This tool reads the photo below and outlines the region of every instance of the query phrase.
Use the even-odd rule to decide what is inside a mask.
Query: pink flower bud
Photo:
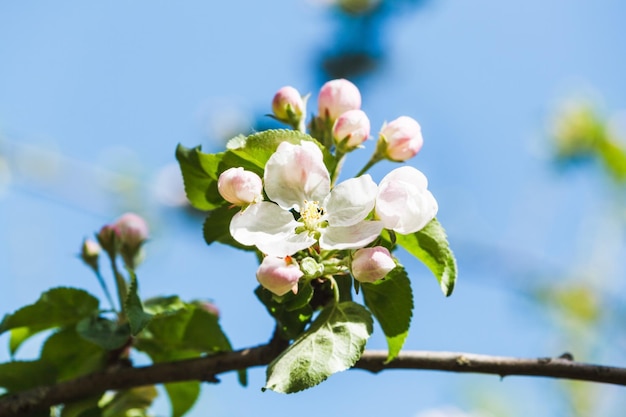
[[[352,83],[345,79],[337,79],[329,81],[322,86],[318,98],[318,105],[319,117],[335,120],[343,113],[349,110],[361,109],[361,96],[357,87]]]
[[[142,217],[134,213],[126,213],[117,219],[113,226],[115,229],[122,245],[129,248],[138,248],[147,240],[149,232],[147,223],[145,221]]]
[[[384,125],[380,132],[381,139],[387,143],[386,152],[386,157],[391,160],[400,162],[408,160],[417,154],[423,146],[423,138],[421,132],[421,128],[417,121],[407,116],[401,116],[393,121]]]
[[[116,231],[114,225],[107,224],[109,225],[104,225],[96,236],[99,243],[103,249],[110,253],[117,251],[116,244],[118,239]]]
[[[374,282],[386,276],[390,271],[394,269],[396,265],[388,250],[381,246],[360,249],[356,251],[353,257],[351,269],[355,279],[361,282]]]
[[[290,123],[293,117],[298,119],[301,118],[305,111],[305,103],[298,90],[290,86],[285,86],[278,90],[273,99],[272,104],[272,109],[275,117],[283,122]]]
[[[221,174],[218,180],[218,190],[221,196],[227,201],[235,205],[240,206],[257,202],[263,200],[262,191],[262,180],[258,175],[250,171],[247,171],[240,167],[228,169]]]
[[[370,122],[366,114],[362,110],[357,109],[344,112],[337,119],[333,127],[333,135],[336,143],[340,143],[347,138],[346,148],[353,148],[360,145],[362,143],[369,137],[370,131]]]
[[[304,275],[297,264],[293,263],[290,257],[281,258],[270,256],[266,256],[263,260],[257,271],[256,276],[258,281],[262,286],[280,297],[290,291],[297,292],[299,278]]]

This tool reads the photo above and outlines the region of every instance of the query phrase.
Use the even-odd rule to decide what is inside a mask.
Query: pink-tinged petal
[[[289,211],[285,211],[275,204],[268,202],[261,202],[251,206],[234,216],[230,224],[230,232],[234,239],[245,246],[256,246],[261,252],[275,256],[287,256],[310,247],[316,240],[305,233],[295,234],[295,228],[301,224],[294,220],[293,216]]]
[[[427,189],[427,179],[421,172],[414,168],[407,166],[394,170],[384,178],[379,185],[375,211],[376,215],[383,223],[385,228],[393,230],[401,234],[409,234],[419,231],[436,216],[438,205],[433,195]]]
[[[389,251],[385,248],[380,246],[360,249],[354,253],[351,265],[352,273],[356,280],[363,282],[374,282],[386,276],[390,271],[394,269],[396,265]]]
[[[375,240],[380,234],[383,228],[382,222],[378,221],[363,221],[352,226],[340,227],[329,227],[322,229],[322,233],[319,241],[321,249],[332,250],[355,249],[364,247]]]
[[[289,264],[285,259],[271,256],[266,256],[259,267],[256,274],[258,282],[265,288],[277,295],[283,295],[291,290],[296,291],[299,278],[303,275],[298,266],[294,264]]]
[[[356,86],[351,82],[345,79],[336,79],[327,82],[323,85],[318,96],[318,105],[319,117],[325,118],[327,117],[335,121],[341,114],[349,110],[360,109],[361,105],[361,97],[360,92]]]
[[[345,145],[348,148],[353,148],[362,144],[370,135],[370,122],[365,112],[359,109],[349,110],[341,114],[334,123],[333,130],[333,136],[336,143],[340,143],[346,139],[348,140]]]
[[[368,174],[363,176],[349,179],[334,187],[323,206],[328,214],[327,219],[331,227],[340,226],[348,226],[353,225],[365,219],[374,207],[378,188],[376,184]]]
[[[266,164],[264,179],[266,195],[285,210],[294,208],[299,211],[304,201],[322,201],[330,191],[330,176],[323,162],[323,154],[314,142],[304,141],[299,145],[295,145],[288,142],[282,142]]]
[[[263,260],[257,271],[256,276],[259,283],[265,288],[277,295],[281,296],[290,291],[296,292],[298,284],[299,278],[304,275],[296,263],[290,263],[290,258],[285,259],[280,257],[266,256]]]
[[[239,206],[254,203],[263,199],[262,192],[262,180],[258,175],[241,167],[233,167],[223,172],[218,179],[218,191],[223,198],[232,204]]]
[[[402,116],[385,125],[381,130],[380,134],[387,143],[386,155],[390,160],[397,161],[405,161],[413,157],[421,150],[423,143],[423,139],[419,123],[413,119],[407,116]]]

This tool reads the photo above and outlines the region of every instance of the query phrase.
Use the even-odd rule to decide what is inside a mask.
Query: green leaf
[[[152,315],[144,311],[143,306],[138,294],[138,281],[134,272],[131,272],[131,282],[128,291],[125,303],[125,309],[130,327],[131,333],[134,336],[138,334],[142,329],[146,327],[152,318]]]
[[[113,397],[103,408],[103,417],[128,417],[140,415],[146,415],[145,411],[150,407],[154,399],[157,397],[158,393],[155,387],[150,385],[117,392]]]
[[[200,394],[200,382],[196,381],[190,381],[186,382],[183,382],[164,384],[167,393],[170,400],[172,411],[172,417],[181,417],[192,408]]]
[[[393,360],[401,350],[408,334],[413,310],[413,296],[410,281],[404,268],[399,265],[390,272],[384,280],[380,280],[374,283],[361,283],[362,290],[365,303],[379,323],[386,337],[388,346],[388,353],[387,362]]]
[[[21,344],[31,336],[43,330],[72,325],[98,311],[99,300],[85,291],[73,288],[60,287],[45,291],[35,303],[21,308],[12,314],[6,315],[0,324],[0,334],[13,329],[10,344],[11,355],[15,353]]]
[[[312,138],[306,134],[295,130],[281,129],[272,129],[247,136],[245,139],[240,136],[230,140],[227,145],[227,149],[234,154],[250,162],[263,170],[268,160],[282,142],[289,142],[294,144],[298,144],[303,140],[311,140]]]
[[[53,366],[57,369],[57,381],[67,380],[82,375],[102,369],[105,364],[106,352],[100,347],[84,339],[77,333],[75,329],[70,327],[61,330],[53,334],[45,341],[41,351],[40,359],[45,362]]]
[[[437,279],[441,289],[445,296],[451,295],[455,285],[457,271],[455,258],[450,248],[445,231],[436,218],[434,219],[421,230],[415,233],[408,235],[396,234],[397,243],[414,256],[423,262],[433,273]]]
[[[278,329],[284,339],[289,340],[297,338],[304,330],[307,325],[310,321],[313,314],[313,309],[309,304],[305,304],[300,307],[297,306],[304,301],[303,297],[299,297],[290,292],[279,302],[271,292],[260,286],[255,289],[255,295],[265,306],[270,314],[276,320]],[[302,294],[310,298],[314,293],[306,289]]]
[[[61,413],[61,417],[102,417],[102,410],[98,407],[98,403],[101,397],[101,395],[92,397],[64,404]]]
[[[323,154],[325,164],[329,172],[334,172],[337,163],[333,155],[321,144],[308,134],[296,130],[282,129],[271,129],[259,133],[253,134],[245,138],[239,137],[233,138],[227,145],[227,149],[234,154],[249,162],[261,170],[261,175],[268,160],[282,142],[288,142],[294,144],[300,144],[303,140],[313,142],[317,144]]]
[[[214,314],[205,310],[201,307],[191,303],[187,303],[184,308],[169,313],[155,316],[147,327],[147,331],[136,337],[136,348],[145,352],[156,362],[174,360],[199,356],[203,354],[223,352],[232,350],[231,345],[218,322],[218,317]]]
[[[114,350],[120,348],[130,341],[131,334],[129,323],[119,323],[116,321],[110,320],[100,316],[92,316],[84,319],[76,325],[76,330],[83,339],[97,345],[106,350]]]
[[[180,165],[187,197],[192,206],[200,210],[211,210],[226,203],[219,194],[217,190],[218,168],[224,154],[210,154],[202,153],[200,146],[191,149],[178,144],[176,151],[176,157]]]
[[[267,380],[266,385],[263,389],[269,389],[282,393],[294,393],[317,385],[333,374],[347,369],[353,366],[361,356],[367,340],[372,332],[372,319],[367,309],[356,303],[348,301],[330,305],[323,310],[308,330],[270,364],[267,369]]]
[[[56,369],[51,365],[41,360],[33,361],[14,361],[0,364],[0,386],[11,392],[16,392],[40,386],[53,384],[57,377]]]

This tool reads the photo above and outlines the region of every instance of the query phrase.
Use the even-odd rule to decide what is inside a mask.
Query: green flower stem
[[[375,153],[363,168],[357,173],[355,177],[358,177],[364,174],[373,166],[380,161],[384,159],[384,157],[377,153]]]
[[[110,305],[111,309],[115,311],[115,305],[113,301],[112,297],[101,274],[99,270],[95,269],[94,268],[94,272],[99,283],[104,293],[107,300]]]
[[[123,276],[120,272],[115,261],[115,255],[109,254],[109,257],[111,262],[111,266],[115,279],[117,290],[120,307],[120,311],[125,315],[126,314],[125,301],[127,297],[127,287],[126,282]]]
[[[333,292],[335,304],[338,304],[340,301],[340,296],[339,287],[337,282],[333,276],[329,276],[328,278],[331,282],[331,285],[333,289]]]

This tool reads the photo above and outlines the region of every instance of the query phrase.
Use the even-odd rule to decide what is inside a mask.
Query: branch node
[[[471,361],[466,357],[462,355],[456,358],[456,363],[460,366],[469,366],[471,365]]]

